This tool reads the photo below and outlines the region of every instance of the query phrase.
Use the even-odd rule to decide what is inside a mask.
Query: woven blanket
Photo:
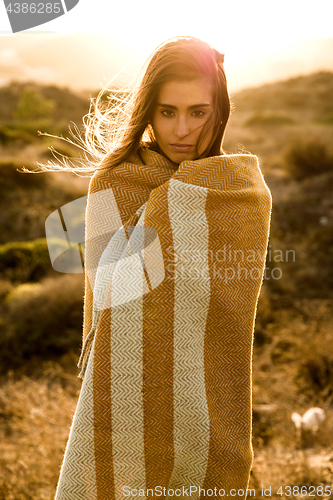
[[[251,441],[251,375],[253,335],[257,304],[263,279],[269,234],[272,198],[261,172],[257,157],[252,155],[224,155],[176,164],[158,153],[148,149],[142,149],[114,169],[96,172],[90,182],[86,212],[85,262],[85,288],[83,344],[79,365],[83,381],[62,464],[55,500],[119,500],[129,496],[198,499],[213,495],[245,499],[253,456]]]

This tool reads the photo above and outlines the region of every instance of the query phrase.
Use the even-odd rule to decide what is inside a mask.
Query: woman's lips
[[[190,150],[193,146],[192,145],[188,145],[184,144],[185,145],[175,144],[171,144],[171,145],[176,151],[183,152]]]

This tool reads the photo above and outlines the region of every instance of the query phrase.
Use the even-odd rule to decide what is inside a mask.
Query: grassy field
[[[256,491],[256,498],[329,498],[322,491],[330,485],[333,494],[333,261],[333,73],[323,72],[242,91],[232,96],[233,110],[224,145],[226,153],[249,152],[258,156],[263,174],[273,196],[273,211],[265,278],[258,306],[253,358],[253,442],[255,457],[250,486]],[[13,83],[10,87],[0,88],[0,188],[1,222],[0,243],[0,422],[1,449],[0,462],[0,500],[49,500],[53,498],[65,447],[81,384],[76,366],[81,344],[83,294],[83,274],[60,274],[52,269],[45,239],[45,218],[60,206],[86,194],[89,180],[69,173],[52,173],[37,175],[24,175],[17,172],[22,166],[33,167],[33,161],[50,159],[49,145],[72,157],[79,155],[75,148],[59,140],[37,135],[37,130],[68,137],[68,123],[73,120],[80,128],[82,116],[89,110],[88,96],[74,95],[67,89]],[[290,418],[292,411],[302,413],[311,406],[320,406],[326,411],[326,421],[318,436],[302,448],[296,441],[294,426]]]

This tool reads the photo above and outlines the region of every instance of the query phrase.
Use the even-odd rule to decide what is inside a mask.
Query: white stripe
[[[202,486],[206,475],[209,446],[209,418],[205,387],[204,366],[204,337],[210,297],[210,288],[208,254],[208,227],[205,211],[207,188],[186,184],[171,178],[168,193],[168,207],[173,237],[175,256],[175,272],[174,367],[174,443],[175,459],[173,471],[168,488],[182,488],[182,486]],[[191,500],[196,500],[200,496],[192,493]]]
[[[68,440],[54,500],[93,500],[97,498],[95,467],[94,442],[93,401],[93,376],[94,342],[93,344],[89,359],[85,376],[83,380],[81,389]]]
[[[92,193],[88,195],[88,201],[86,210],[85,233],[85,262],[86,266],[85,270],[91,289],[94,290],[97,270],[99,265],[100,258],[111,239],[112,234],[122,227],[122,222],[113,191],[111,188]]]
[[[141,282],[141,294],[137,299],[122,303],[119,297],[113,296],[112,303],[120,304],[112,308],[111,315],[111,383],[112,405],[112,434],[115,487],[115,496],[116,500],[124,499],[123,487],[128,486],[132,488],[145,489],[144,433],[143,418],[143,400],[142,391],[143,387],[142,358],[143,354],[142,337],[143,332],[142,323],[142,296],[145,291],[146,283],[140,259],[137,254],[134,258],[121,260],[117,269],[118,276],[114,277],[112,285],[112,295],[120,286],[125,292],[131,289],[138,291]]]

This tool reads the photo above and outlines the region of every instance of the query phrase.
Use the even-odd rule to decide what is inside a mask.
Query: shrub
[[[25,282],[34,281],[38,281],[52,270],[46,238],[42,238],[31,241],[25,242],[11,242],[0,246],[0,273],[3,278],[12,281]]]
[[[259,406],[254,404],[253,409],[252,417],[253,427],[253,442],[257,447],[267,446],[271,440],[274,436],[274,430],[272,414],[269,412],[261,411],[257,407]]]
[[[26,188],[41,188],[45,186],[46,182],[46,176],[41,175],[37,174],[23,174],[18,171],[18,169],[22,169],[22,165],[17,163],[13,161],[0,161],[0,192],[1,192],[9,188],[14,188],[18,186]],[[34,170],[34,168],[27,164],[23,165],[30,170]]]
[[[2,371],[18,368],[33,359],[55,359],[72,349],[78,352],[81,340],[83,301],[83,275],[65,275],[58,278],[46,278],[39,283],[20,285],[8,293],[3,308],[4,323],[1,328],[0,347],[0,364]]]
[[[20,144],[32,144],[37,142],[37,127],[34,131],[33,136],[30,131],[27,131],[16,125],[10,124],[0,125],[0,143],[4,145],[8,145],[9,143],[14,142]]]
[[[315,354],[302,361],[299,366],[297,378],[302,393],[307,395],[314,400],[316,398],[320,398],[322,400],[330,399],[333,394],[333,360],[331,356],[315,353]]]
[[[333,171],[333,157],[329,151],[327,145],[316,139],[301,140],[299,139],[291,143],[285,154],[285,160],[287,169],[294,179],[300,180],[306,177],[309,177],[321,174],[326,172]]]
[[[38,90],[30,86],[26,86],[21,92],[17,106],[16,110],[13,113],[14,118],[21,120],[33,120],[50,116],[55,108],[56,106],[56,102],[50,99],[45,98]]]

